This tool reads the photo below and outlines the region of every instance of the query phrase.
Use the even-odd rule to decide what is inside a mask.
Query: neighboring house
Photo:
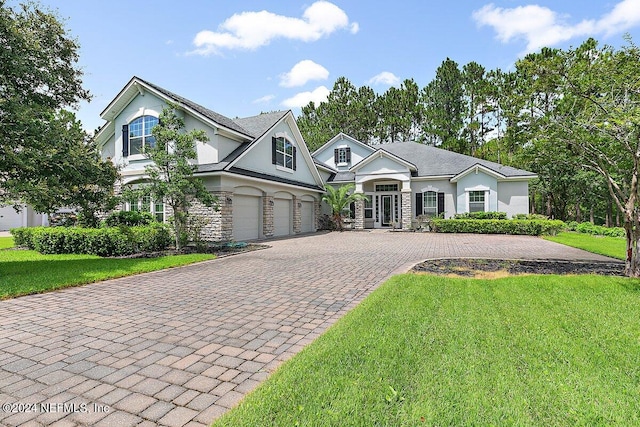
[[[13,228],[24,227],[48,225],[47,216],[34,211],[33,208],[27,205],[21,205],[19,213],[16,211],[13,206],[0,206],[0,231],[6,231]]]
[[[350,183],[355,185],[355,192],[366,194],[366,200],[355,204],[355,229],[394,227],[409,229],[414,219],[422,215],[451,217],[458,213],[482,211],[504,211],[510,216],[529,213],[528,182],[537,176],[533,173],[414,142],[402,142],[369,146],[344,134],[340,133],[312,154],[325,183],[336,187]]]
[[[301,135],[291,111],[281,111],[238,119],[228,118],[137,77],[133,77],[100,115],[108,122],[97,132],[96,140],[104,158],[108,158],[121,168],[122,184],[143,184],[146,178],[144,168],[149,162],[143,152],[156,142],[150,132],[167,102],[176,104],[188,130],[201,129],[207,133],[209,141],[197,143],[196,176],[202,179],[208,190],[218,198],[219,211],[197,204],[191,210],[206,220],[203,238],[216,241],[247,240],[278,236],[286,236],[315,231],[323,188],[323,182]],[[127,210],[143,210],[151,212],[160,220],[165,220],[171,214],[161,200],[129,200],[121,207]]]

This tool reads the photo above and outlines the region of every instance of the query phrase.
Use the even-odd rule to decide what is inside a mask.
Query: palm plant
[[[332,217],[337,226],[340,231],[343,231],[343,217],[345,212],[349,210],[350,203],[365,199],[366,195],[359,193],[353,193],[352,190],[356,187],[352,184],[347,184],[336,189],[336,188],[329,186],[325,186],[326,193],[323,197],[322,200],[328,204],[332,211]]]

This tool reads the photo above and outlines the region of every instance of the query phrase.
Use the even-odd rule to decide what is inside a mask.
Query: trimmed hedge
[[[128,226],[133,226],[148,225],[155,221],[154,216],[150,212],[128,211],[115,211],[108,215],[105,221],[105,226],[114,227],[123,225]]]
[[[566,227],[568,231],[574,231],[587,234],[614,237],[626,237],[626,233],[623,227],[607,227],[596,225],[589,222],[585,222],[579,223],[573,221],[568,223]]]
[[[172,242],[172,238],[168,228],[164,224],[157,223],[145,226],[127,227],[87,228],[71,227],[67,228],[59,227],[24,227],[11,230],[16,246],[24,246],[30,249],[35,250],[43,254],[91,254],[105,257],[129,255],[141,252],[153,252],[167,249]]]
[[[545,235],[555,235],[564,228],[564,222],[557,220],[488,220],[466,219],[433,219],[430,224],[432,231],[443,233],[462,233],[495,234],[530,235],[534,236]]]
[[[507,220],[507,213],[505,212],[490,211],[488,212],[481,211],[479,212],[463,213],[455,214],[453,219],[466,219],[487,220]]]

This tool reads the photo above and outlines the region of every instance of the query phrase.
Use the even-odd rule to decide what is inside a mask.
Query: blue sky
[[[78,115],[89,132],[103,124],[99,114],[131,78],[136,75],[229,117],[245,117],[272,110],[291,109],[298,115],[300,105],[324,98],[338,77],[345,76],[356,86],[369,85],[380,93],[408,78],[413,78],[421,88],[432,80],[439,65],[447,56],[462,65],[474,60],[487,68],[509,69],[518,58],[543,46],[566,48],[578,45],[588,37],[594,37],[602,43],[618,47],[624,44],[622,36],[626,31],[640,44],[640,0],[582,1],[459,0],[425,1],[334,0],[330,1],[186,0],[128,1],[40,0],[66,20],[66,28],[81,43],[80,64],[85,73],[84,85],[94,96],[92,102],[81,104]]]

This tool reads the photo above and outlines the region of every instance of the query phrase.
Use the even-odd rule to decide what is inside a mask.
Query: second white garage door
[[[311,201],[301,201],[301,232],[305,233],[314,231],[314,203]]]
[[[291,234],[291,200],[285,199],[274,199],[274,236],[283,236]]]
[[[234,240],[239,241],[257,239],[260,237],[260,197],[244,195],[234,195],[233,202],[233,236]]]

